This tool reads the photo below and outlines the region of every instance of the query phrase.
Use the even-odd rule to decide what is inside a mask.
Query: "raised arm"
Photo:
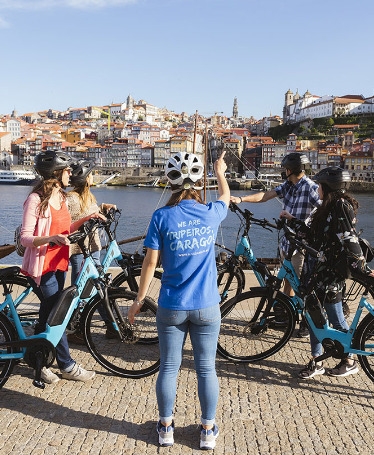
[[[241,202],[245,202],[256,203],[265,202],[276,197],[278,195],[277,194],[274,189],[269,191],[255,193],[253,194],[239,197],[235,196],[231,196],[230,200],[235,203],[238,204]]]
[[[214,166],[216,176],[218,185],[219,200],[225,202],[227,206],[229,206],[230,200],[230,190],[226,179],[224,174],[227,168],[227,166],[224,160],[225,153],[227,152],[223,151],[219,158],[215,161]]]

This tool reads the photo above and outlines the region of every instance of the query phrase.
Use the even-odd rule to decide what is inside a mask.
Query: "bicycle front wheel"
[[[16,352],[16,349],[8,347],[0,348],[0,388],[2,388],[9,378],[15,365],[16,361],[11,359],[5,360],[7,359],[2,360],[6,354],[11,354],[12,352]],[[12,324],[5,315],[0,313],[0,342],[3,343],[10,341],[16,341],[16,336],[15,331]]]
[[[245,276],[243,271],[240,267],[236,267],[232,269],[224,269],[219,267],[217,270],[218,274],[217,278],[217,282],[219,293],[221,297],[221,305],[226,301],[243,292],[245,284]]]
[[[367,314],[360,323],[354,336],[354,347],[359,349],[363,351],[367,351],[374,354],[374,318],[372,314]],[[358,359],[362,368],[369,378],[374,382],[374,356],[358,355]]]
[[[264,313],[269,303],[269,291],[265,288],[254,288],[224,303],[221,309],[222,320],[217,350],[220,355],[231,361],[245,363],[258,361],[267,358],[281,349],[289,340],[295,327],[296,319],[296,313],[288,298],[282,292],[278,293],[268,316],[264,318]],[[276,321],[276,314],[282,314],[282,321]]]
[[[140,313],[136,317],[135,324],[130,324],[127,319],[128,311],[132,304],[136,294],[121,288],[109,288],[108,293],[110,306],[122,337],[113,335],[108,336],[107,327],[101,316],[103,303],[99,298],[87,304],[83,314],[83,331],[89,351],[99,364],[116,375],[127,378],[139,378],[148,376],[157,372],[159,368],[159,347],[156,323],[156,315],[157,305],[151,300],[146,298]]]

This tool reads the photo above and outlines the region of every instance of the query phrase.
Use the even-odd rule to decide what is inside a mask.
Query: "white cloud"
[[[7,12],[5,11],[38,10],[50,10],[57,7],[73,8],[78,9],[106,8],[111,7],[125,6],[125,5],[137,3],[140,0],[0,0],[0,11]],[[9,24],[5,19],[0,16],[0,29],[10,28]]]
[[[0,29],[10,28],[8,27],[10,27],[9,23],[2,18],[0,16]]]
[[[47,9],[51,9],[55,7],[65,7],[82,8],[82,9],[95,7],[100,8],[118,6],[122,6],[128,4],[135,3],[139,0],[32,0],[34,1],[26,0],[0,0],[0,10],[24,10]]]
[[[137,2],[137,0],[67,0],[62,2],[62,3],[66,3],[67,6],[70,6],[78,8],[96,7],[100,8],[113,6],[117,6],[124,5]]]

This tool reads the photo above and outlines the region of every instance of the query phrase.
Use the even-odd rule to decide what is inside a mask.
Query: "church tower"
[[[238,110],[237,99],[235,96],[234,100],[233,109],[233,118],[236,119],[238,118]]]
[[[283,122],[286,122],[289,114],[289,106],[293,104],[293,92],[289,89],[285,94],[285,102],[283,110]]]
[[[134,100],[131,95],[128,95],[126,103],[126,107],[129,108],[133,108],[134,104]]]

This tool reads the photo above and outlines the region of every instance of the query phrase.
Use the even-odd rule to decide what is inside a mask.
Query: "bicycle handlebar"
[[[230,202],[229,208],[232,212],[236,213],[237,212],[245,219],[247,224],[249,225],[251,223],[258,225],[266,229],[269,228],[275,229],[279,229],[277,225],[268,221],[268,220],[264,218],[262,219],[258,219],[254,217],[252,212],[247,209],[241,210],[238,205],[232,202]]]
[[[286,219],[281,219],[277,221],[278,229],[284,229],[286,239],[299,250],[304,250],[314,257],[318,258],[321,262],[325,261],[325,257],[323,253],[316,250],[307,244],[305,240],[297,237],[297,233],[288,225]]]
[[[103,227],[108,229],[113,222],[114,222],[116,218],[116,214],[120,214],[122,210],[118,209],[110,208],[106,214],[106,221],[99,218],[92,218],[82,224],[82,225],[76,232],[72,233],[67,236],[71,244],[76,243],[84,239],[91,233],[96,229]]]

